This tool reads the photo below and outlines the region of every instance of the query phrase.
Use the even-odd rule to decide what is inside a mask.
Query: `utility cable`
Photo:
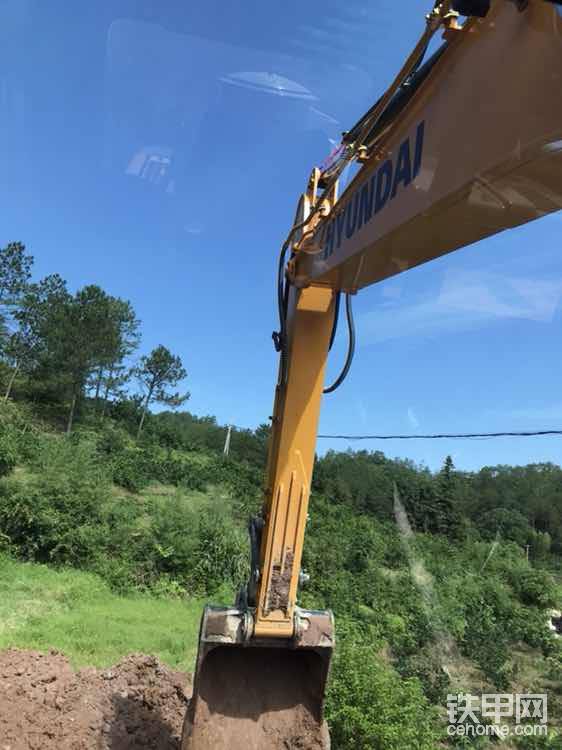
[[[418,434],[372,435],[318,435],[318,439],[348,440],[352,441],[375,440],[427,440],[450,439],[467,439],[490,438],[513,437],[557,436],[562,436],[562,430],[540,430],[536,431],[513,431],[481,433],[461,433],[439,434]]]

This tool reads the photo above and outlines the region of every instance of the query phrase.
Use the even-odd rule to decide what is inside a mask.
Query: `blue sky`
[[[397,11],[393,0],[284,2],[188,3],[171,0],[101,0],[91,4],[33,0],[2,0],[0,12],[3,57],[0,84],[1,213],[0,242],[22,240],[36,259],[36,276],[59,271],[73,289],[92,282],[132,302],[143,324],[142,353],[162,342],[181,356],[189,374],[190,410],[242,426],[254,427],[270,415],[277,362],[269,337],[275,325],[274,282],[276,257],[311,168],[323,160],[341,135],[379,96],[410,50],[422,28],[425,4],[408,0]],[[463,250],[366,290],[355,300],[359,345],[353,371],[342,389],[325,400],[321,423],[323,433],[381,433],[553,428],[562,426],[560,382],[562,267],[557,245],[561,219],[558,214]],[[377,449],[437,467],[449,452],[461,469],[489,464],[561,460],[562,438],[457,442],[363,443],[354,447]],[[329,375],[335,374],[346,352],[343,338],[334,348]],[[348,445],[323,441],[320,450]]]

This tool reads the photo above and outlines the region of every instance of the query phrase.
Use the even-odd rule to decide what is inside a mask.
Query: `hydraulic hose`
[[[346,294],[346,316],[348,328],[348,349],[345,364],[338,378],[328,387],[324,389],[323,393],[326,394],[332,393],[340,387],[345,380],[351,367],[355,352],[356,342],[356,336],[355,325],[353,315],[351,294]]]

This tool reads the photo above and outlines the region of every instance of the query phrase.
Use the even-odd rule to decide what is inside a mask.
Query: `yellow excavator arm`
[[[541,0],[451,0],[437,3],[427,17],[425,33],[388,91],[344,137],[340,148],[321,169],[314,169],[299,204],[295,222],[280,255],[278,301],[281,328],[274,336],[280,355],[263,511],[250,525],[252,556],[250,580],[234,609],[207,608],[203,619],[194,694],[184,732],[183,749],[292,747],[267,743],[268,722],[280,707],[298,710],[305,703],[319,728],[315,741],[298,747],[328,748],[328,738],[321,724],[322,702],[334,637],[331,613],[302,611],[296,604],[325,370],[340,293],[352,295],[362,288],[501,231],[535,219],[562,208],[562,4]],[[338,177],[351,161],[357,164],[356,176],[338,198]],[[430,39],[439,31],[445,39],[436,53],[422,64]],[[247,692],[247,706],[232,708],[227,696]],[[256,661],[247,646],[257,646],[260,656]],[[302,696],[302,682],[307,684],[309,703]],[[261,685],[257,712],[254,685]],[[239,647],[240,660],[232,659],[232,647]],[[303,654],[300,668],[293,656]],[[458,13],[469,16],[463,24]]]
[[[292,256],[287,269],[290,299],[287,307],[286,364],[276,395],[260,568],[260,583],[255,635],[291,635],[326,358],[333,323],[335,291],[355,293],[360,289],[508,228],[536,219],[562,207],[562,9],[541,0],[524,4],[497,0],[484,18],[472,18],[461,28],[447,6],[441,8],[446,44],[395,99],[395,115],[387,117],[356,150],[363,165],[339,200],[335,200],[336,185],[321,191],[322,174],[314,170],[296,222],[302,222],[317,208],[317,215],[291,239]]]

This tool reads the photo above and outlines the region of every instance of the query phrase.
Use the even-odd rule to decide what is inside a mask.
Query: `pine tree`
[[[435,496],[435,503],[434,532],[443,534],[451,538],[456,538],[460,534],[461,522],[461,517],[456,505],[455,499],[456,485],[455,468],[452,458],[449,454],[445,460],[442,468],[437,478],[437,484]]]
[[[168,392],[168,387],[175,387],[179,382],[187,377],[187,373],[183,367],[180,357],[173,355],[165,346],[159,345],[147,356],[143,356],[135,372],[144,389],[145,393],[142,410],[137,432],[137,438],[140,437],[148,408],[153,400],[176,408],[185,402],[189,397],[189,393],[182,395],[176,392],[172,393]]]

